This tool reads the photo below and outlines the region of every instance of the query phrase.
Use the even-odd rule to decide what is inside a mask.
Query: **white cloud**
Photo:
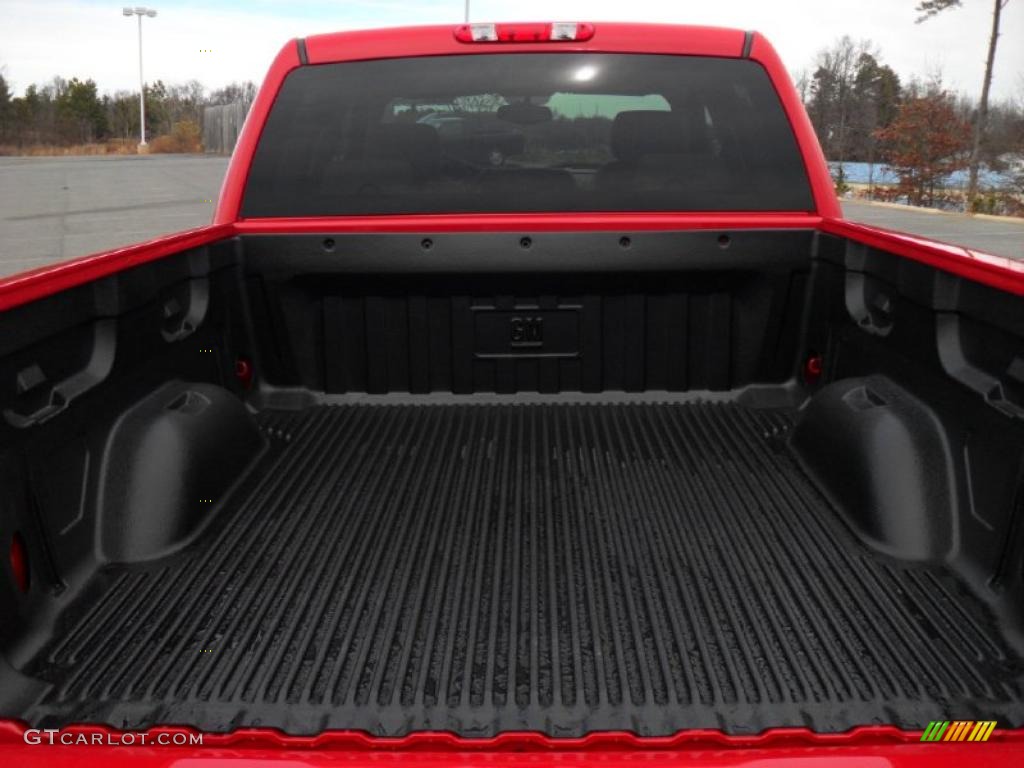
[[[992,4],[986,0],[966,0],[964,8],[948,12],[922,25],[914,25],[916,0],[582,0],[472,0],[472,17],[476,20],[548,19],[621,20],[702,24],[758,29],[770,38],[792,72],[809,67],[816,51],[844,34],[873,41],[881,51],[883,60],[904,77],[929,74],[939,67],[948,87],[976,94],[980,89]],[[236,79],[260,81],[275,52],[291,37],[350,28],[462,21],[463,0],[364,0],[360,2],[273,2],[269,0],[149,0],[160,11],[157,18],[143,21],[146,79],[179,82],[194,78],[214,88]],[[0,65],[18,93],[29,83],[47,81],[55,75],[93,77],[104,91],[137,88],[136,21],[121,16],[121,3],[90,0],[0,0]],[[1011,2],[1006,6],[993,92],[996,97],[1019,96],[1024,84],[1024,2]]]

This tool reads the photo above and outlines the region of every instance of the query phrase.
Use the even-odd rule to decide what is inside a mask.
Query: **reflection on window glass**
[[[790,127],[765,72],[756,63],[744,60],[645,55],[553,53],[430,57],[336,64],[302,68],[292,73],[282,88],[257,150],[242,209],[245,216],[497,211],[706,210],[806,210],[812,207],[806,176]]]

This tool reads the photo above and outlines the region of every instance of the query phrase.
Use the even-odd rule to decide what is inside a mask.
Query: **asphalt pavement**
[[[13,273],[64,260],[143,241],[161,235],[200,226],[211,220],[216,198],[227,164],[227,158],[216,156],[147,155],[143,156],[54,157],[0,157],[0,275]]]
[[[0,157],[0,276],[137,242],[209,223],[228,159],[212,156],[151,155],[145,156],[57,157],[34,158]],[[998,220],[899,209],[849,201],[843,203],[844,213],[853,220],[922,235],[1024,260],[1024,220]]]
[[[1013,219],[1006,217],[976,217],[960,214],[874,204],[857,201],[841,201],[844,214],[848,219],[888,229],[920,235],[941,241],[965,246],[990,253],[1024,260],[1024,219]]]

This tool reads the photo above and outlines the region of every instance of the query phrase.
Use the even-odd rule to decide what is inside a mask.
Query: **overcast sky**
[[[915,0],[513,0],[472,0],[471,20],[620,20],[704,24],[760,30],[773,42],[792,73],[809,67],[817,51],[844,34],[872,41],[901,77],[927,76],[941,70],[946,87],[974,95],[980,92],[993,0],[964,0],[964,7],[915,26]],[[345,29],[431,23],[456,23],[462,20],[463,0],[150,0],[160,15],[143,23],[146,81],[180,82],[195,78],[214,89],[234,80],[261,80],[270,61],[282,44],[291,37]],[[136,20],[122,17],[120,3],[107,0],[0,0],[0,67],[18,95],[29,83],[49,81],[53,76],[94,78],[103,92],[137,88]],[[1005,10],[993,88],[995,98],[1024,98],[1024,0],[1011,0]]]

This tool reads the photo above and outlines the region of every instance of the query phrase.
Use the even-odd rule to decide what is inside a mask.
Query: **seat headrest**
[[[613,122],[611,134],[611,149],[616,158],[620,160],[635,160],[646,155],[669,154],[679,154],[687,151],[686,135],[683,122],[677,114],[669,111],[645,110],[618,112]]]

